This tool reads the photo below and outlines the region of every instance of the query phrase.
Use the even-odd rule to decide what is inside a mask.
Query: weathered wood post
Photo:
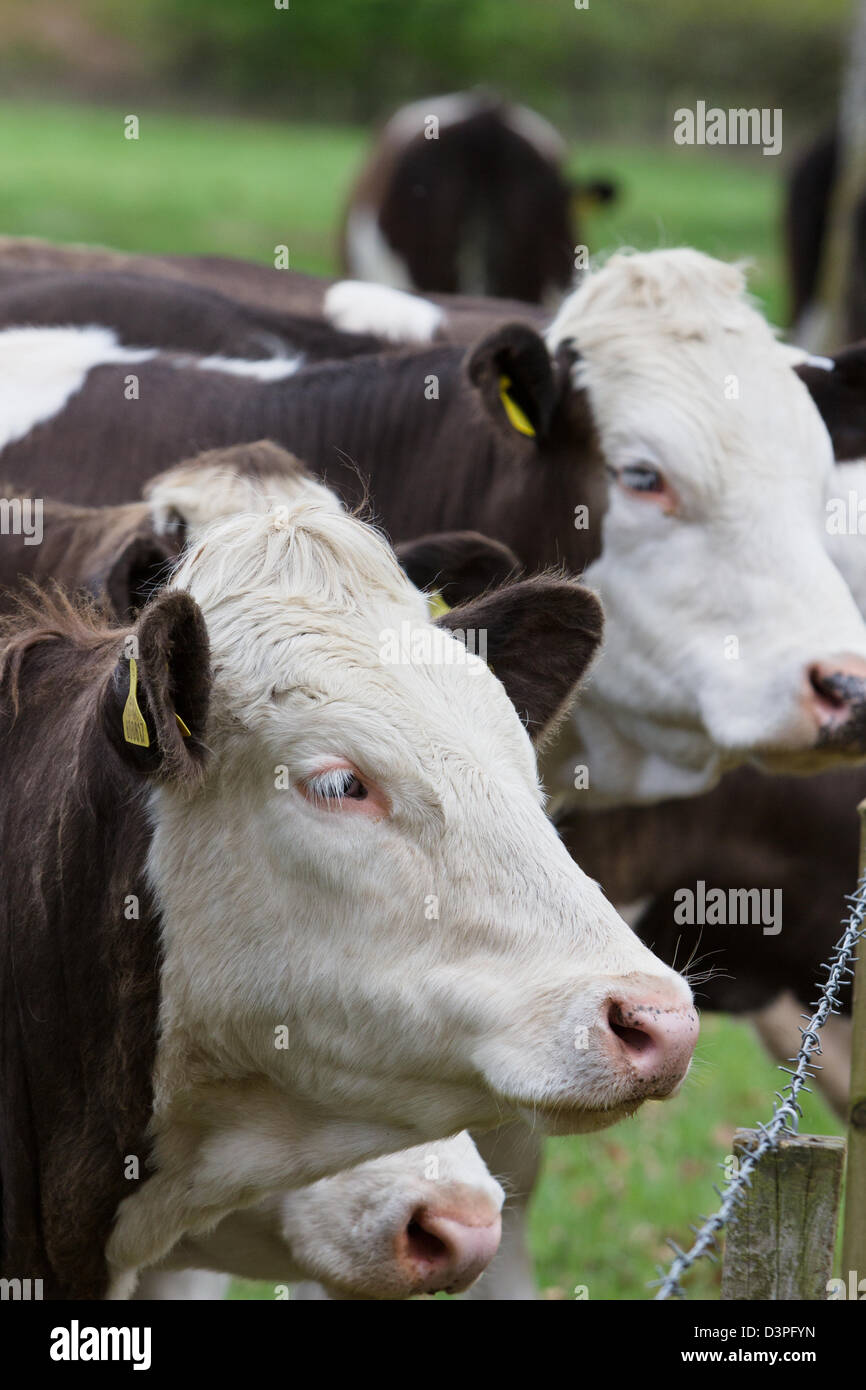
[[[743,1202],[737,1208],[737,1222],[728,1228],[725,1245],[721,1292],[722,1300],[783,1300],[814,1301],[827,1299],[827,1285],[832,1276],[845,1149],[844,1139],[827,1136],[793,1135],[781,1139],[778,1149],[765,1154],[757,1164]],[[739,1128],[734,1134],[733,1153],[741,1160],[760,1139],[757,1131]]]
[[[852,1271],[856,1272],[855,1287],[860,1279],[866,1278],[866,950],[861,942],[855,974],[852,1010],[852,1063],[849,1105],[848,1151],[842,1261],[842,1277],[847,1282]],[[861,828],[859,877],[866,873],[866,799],[858,807]]]

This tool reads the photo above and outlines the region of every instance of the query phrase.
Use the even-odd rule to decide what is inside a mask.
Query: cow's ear
[[[846,348],[833,357],[812,358],[797,364],[794,369],[807,386],[830,434],[836,460],[840,462],[858,460],[866,456],[866,341]]]
[[[472,650],[483,652],[496,677],[502,682],[537,747],[553,733],[575,697],[580,682],[601,641],[603,622],[601,604],[590,591],[572,581],[541,576],[512,584],[451,610],[437,621],[458,636],[471,635]]]
[[[127,537],[102,571],[91,577],[88,586],[98,597],[104,594],[117,618],[121,621],[131,619],[166,581],[172,560],[176,558],[177,548],[171,541],[146,530]]]
[[[466,372],[478,392],[486,410],[501,432],[534,438],[540,445],[547,440],[562,387],[561,378],[542,338],[527,325],[509,322],[487,336],[466,356]]]
[[[401,566],[412,582],[420,589],[436,591],[444,602],[452,606],[476,597],[493,587],[501,585],[518,574],[521,568],[517,556],[505,545],[472,531],[456,531],[429,534],[396,546],[395,550]]]
[[[207,631],[201,611],[190,595],[182,591],[161,593],[146,606],[135,625],[120,640],[120,655],[102,693],[101,714],[105,733],[118,754],[141,775],[194,785],[201,777],[206,756],[205,735],[212,679]]]

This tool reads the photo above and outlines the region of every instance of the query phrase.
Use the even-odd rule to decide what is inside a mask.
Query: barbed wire
[[[814,1078],[813,1055],[821,1055],[820,1031],[830,1015],[840,1013],[840,991],[853,974],[852,962],[859,941],[866,936],[866,877],[864,873],[855,892],[846,899],[851,906],[844,930],[828,961],[821,966],[828,978],[819,986],[819,996],[810,1015],[801,1015],[806,1021],[806,1028],[800,1028],[802,1043],[796,1057],[790,1059],[793,1068],[779,1067],[792,1078],[776,1095],[777,1103],[768,1124],[756,1124],[759,1141],[740,1161],[736,1172],[721,1189],[714,1183],[713,1188],[720,1200],[719,1208],[699,1226],[690,1226],[696,1237],[688,1251],[683,1251],[672,1239],[666,1242],[674,1252],[674,1258],[667,1272],[657,1265],[659,1279],[651,1282],[650,1287],[657,1287],[655,1301],[686,1296],[679,1281],[698,1259],[706,1257],[714,1261],[718,1250],[717,1237],[724,1227],[736,1220],[735,1209],[744,1197],[755,1167],[764,1154],[775,1149],[786,1134],[796,1134],[802,1113],[798,1100],[801,1091],[811,1092],[805,1081]]]

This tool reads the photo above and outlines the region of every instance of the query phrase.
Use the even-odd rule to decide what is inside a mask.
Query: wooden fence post
[[[866,1276],[866,953],[861,942],[855,973],[852,1009],[852,1063],[849,1107],[848,1150],[842,1260],[842,1277],[848,1283],[852,1271],[856,1272],[855,1285]],[[860,852],[860,877],[866,872],[866,799],[858,807],[861,829]]]
[[[727,1228],[721,1290],[722,1300],[827,1300],[827,1283],[832,1277],[845,1146],[845,1139],[827,1136],[793,1135],[781,1139],[778,1149],[765,1154],[755,1168],[743,1202],[738,1205],[736,1223]],[[734,1134],[733,1153],[741,1159],[758,1141],[758,1131],[739,1128]]]

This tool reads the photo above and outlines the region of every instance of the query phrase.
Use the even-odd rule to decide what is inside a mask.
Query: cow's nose
[[[856,727],[861,738],[866,734],[866,661],[847,653],[811,664],[808,669],[807,678],[806,702],[821,736],[842,736]]]
[[[444,1203],[433,1200],[417,1207],[398,1238],[397,1256],[412,1293],[461,1292],[474,1283],[496,1253],[501,1238],[501,1215],[493,1202],[480,1194],[473,1194],[470,1200],[462,1201],[451,1196]]]
[[[604,1020],[617,1050],[616,1054],[634,1077],[642,1098],[661,1098],[673,1092],[687,1073],[697,1039],[699,1027],[696,1011],[688,1006],[670,1008],[670,1002],[643,997],[636,999],[619,997],[608,1001]]]

